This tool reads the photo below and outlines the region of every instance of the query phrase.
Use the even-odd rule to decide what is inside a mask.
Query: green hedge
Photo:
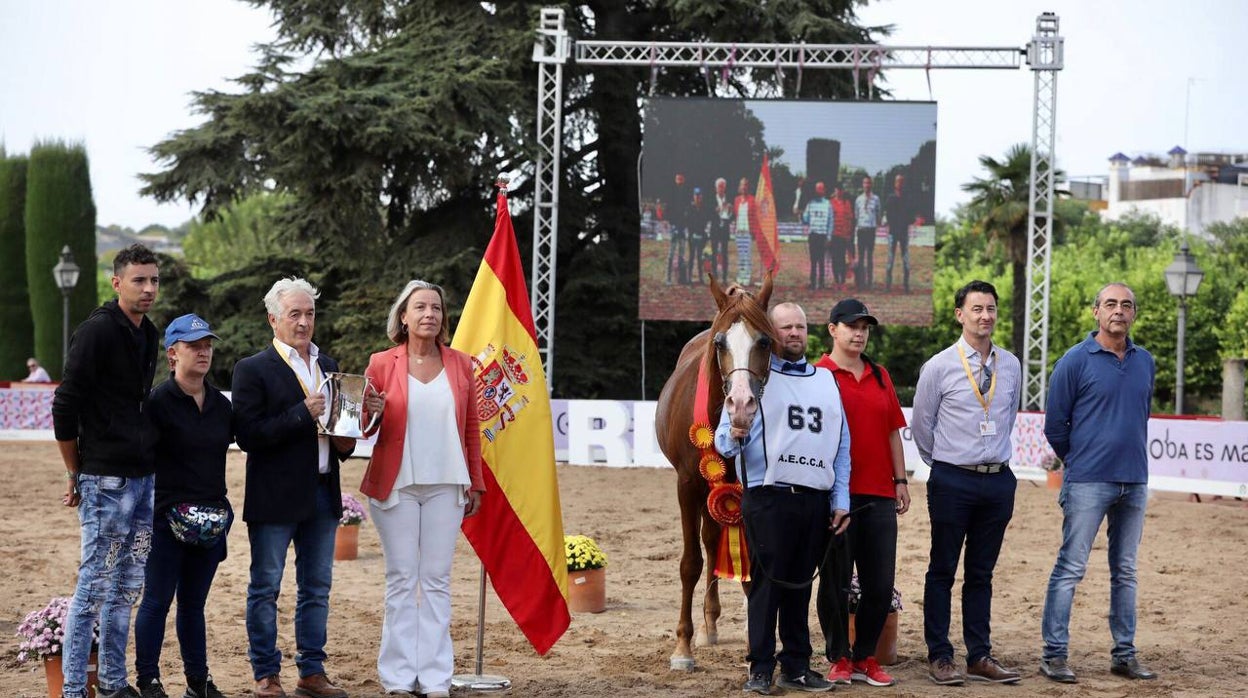
[[[25,258],[25,236],[24,213],[26,192],[27,158],[23,156],[6,157],[0,149],[0,259],[7,260],[0,265],[0,379],[20,379],[26,377],[25,361],[34,351],[34,332],[27,292],[27,278],[25,264],[17,262]]]
[[[70,297],[70,331],[85,319],[92,309],[97,306],[95,235],[96,212],[92,197],[87,153],[84,146],[56,141],[36,143],[29,156],[25,213],[26,233],[26,272],[30,294],[30,307],[34,325],[35,351],[53,378],[59,377],[62,366],[62,295],[53,278],[52,269],[57,264],[62,247],[68,244],[82,273]]]

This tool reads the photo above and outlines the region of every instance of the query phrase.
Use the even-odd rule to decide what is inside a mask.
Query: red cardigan
[[[408,378],[407,363],[408,355],[406,343],[371,355],[366,373],[377,389],[386,393],[385,406],[380,423],[378,437],[360,487],[362,494],[378,500],[386,500],[390,495],[400,469],[406,433]],[[440,353],[455,401],[456,420],[473,491],[485,492],[482,474],[479,421],[476,397],[476,383],[470,358],[466,353],[439,344]]]

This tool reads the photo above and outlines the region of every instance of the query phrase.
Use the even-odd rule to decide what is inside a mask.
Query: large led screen
[[[861,298],[884,324],[930,325],[934,250],[934,185],[937,112],[934,102],[813,102],[809,101],[651,98],[645,107],[641,194],[639,317],[645,320],[711,320],[716,308],[705,286],[708,273],[724,285],[734,283],[757,288],[767,268],[775,271],[773,302],[792,301],[803,305],[812,324],[822,324],[834,302],[847,297]]]

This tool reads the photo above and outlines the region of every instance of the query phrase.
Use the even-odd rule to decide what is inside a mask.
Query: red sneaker
[[[896,682],[894,678],[883,670],[874,657],[869,657],[863,660],[853,662],[851,676],[851,680],[865,682],[872,686],[884,687],[894,685]]]
[[[836,663],[831,666],[826,678],[835,684],[844,685],[851,685],[851,672],[852,668],[851,661],[846,657],[841,657]]]

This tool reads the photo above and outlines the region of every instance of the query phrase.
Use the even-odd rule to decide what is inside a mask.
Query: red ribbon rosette
[[[724,526],[734,526],[740,524],[742,520],[741,502],[742,496],[742,486],[738,483],[718,483],[713,486],[708,496],[707,503],[709,513],[712,519]]]
[[[699,464],[699,471],[704,479],[713,484],[718,483],[723,481],[727,471],[727,467],[723,460],[716,454],[712,452],[705,452],[702,457]]]
[[[707,449],[713,446],[714,431],[706,423],[694,423],[690,428],[689,433],[689,437],[692,444],[699,449]]]

